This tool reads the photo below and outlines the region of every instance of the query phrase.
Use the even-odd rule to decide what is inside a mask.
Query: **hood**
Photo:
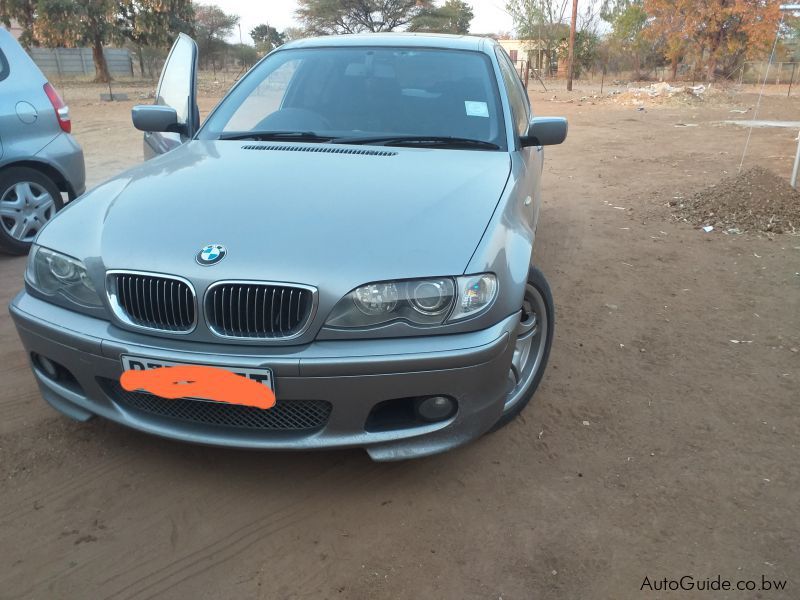
[[[192,279],[245,279],[304,283],[320,287],[333,280],[351,287],[376,280],[462,274],[492,215],[509,176],[510,160],[508,153],[459,150],[324,146],[313,144],[254,143],[231,141],[194,141],[109,180],[67,208],[43,230],[38,243],[112,269],[126,269],[176,274]],[[195,262],[195,256],[202,247],[215,242],[228,248],[225,258],[213,267],[202,267]]]

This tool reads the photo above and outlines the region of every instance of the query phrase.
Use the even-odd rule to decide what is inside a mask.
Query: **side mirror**
[[[522,147],[554,145],[563,143],[567,136],[568,130],[568,123],[566,118],[558,117],[534,117],[530,123],[527,135],[522,136],[520,140]]]
[[[176,110],[172,107],[160,105],[140,105],[132,107],[132,120],[135,128],[142,131],[149,132],[171,132],[186,135],[186,124],[179,124]]]

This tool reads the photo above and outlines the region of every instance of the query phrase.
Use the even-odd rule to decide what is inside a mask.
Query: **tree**
[[[0,0],[0,22],[10,28],[12,18],[16,21],[22,29],[22,33],[19,40],[22,45],[27,48],[37,43],[33,35],[33,29],[35,18],[36,0]]]
[[[115,37],[119,40],[128,40],[136,46],[142,76],[145,72],[145,47],[167,47],[180,32],[193,33],[194,11],[190,0],[117,0],[118,6],[117,24],[115,30]]]
[[[97,82],[107,82],[111,79],[102,47],[108,43],[129,40],[139,48],[140,66],[144,72],[142,48],[146,46],[166,46],[179,31],[190,31],[193,14],[190,0],[0,0],[0,20],[8,24],[12,18],[18,21],[23,28],[22,41],[25,46],[41,44],[58,47],[90,46],[92,50]]]
[[[303,29],[298,27],[290,27],[283,30],[281,34],[285,42],[289,42],[297,39],[301,39],[308,36],[307,32]]]
[[[310,33],[317,35],[344,34],[350,33],[391,31],[409,24],[420,14],[433,8],[431,0],[298,0],[299,7],[296,13],[297,18]]]
[[[727,63],[728,70],[733,70],[744,57],[758,54],[768,49],[775,37],[780,17],[779,1],[773,0],[709,0],[694,7],[697,12],[697,26],[694,35],[701,47],[707,51],[706,67],[708,80],[714,80],[717,66],[720,62]]]
[[[115,0],[38,0],[36,7],[34,34],[37,42],[50,46],[63,46],[67,47],[87,45],[91,47],[96,73],[95,82],[108,83],[111,79],[103,51],[103,45],[111,41],[114,34],[114,25],[117,6]]]
[[[800,18],[793,15],[786,15],[783,28],[780,45],[780,53],[784,61],[789,62],[797,62],[800,58]]]
[[[694,56],[697,65],[704,65],[707,80],[713,80],[720,63],[724,72],[732,73],[739,67],[744,58],[758,55],[768,50],[775,37],[780,15],[778,0],[711,0],[701,3],[688,0],[644,0],[643,8],[649,17],[645,34],[659,49],[670,63],[673,80],[676,76],[679,63],[688,56]]]
[[[650,20],[645,31],[646,36],[658,46],[670,64],[671,80],[676,80],[679,63],[686,57],[693,40],[693,35],[698,25],[696,18],[697,16],[696,3],[692,0],[644,0],[643,7]]]
[[[210,5],[196,4],[194,9],[195,13],[195,23],[196,39],[200,55],[206,63],[210,58],[215,75],[216,73],[216,55],[228,45],[225,41],[239,21],[239,16],[227,14],[216,5]]]
[[[240,62],[242,67],[248,68],[257,62],[259,57],[258,54],[257,49],[251,45],[244,43],[238,43],[231,46],[232,53]]]
[[[275,28],[267,24],[260,24],[253,28],[249,33],[256,45],[256,49],[260,52],[267,53],[285,43],[283,35]]]
[[[583,72],[591,70],[595,65],[599,58],[600,38],[596,33],[590,30],[577,30],[575,38],[573,72],[575,78],[580,77]],[[566,58],[568,48],[562,47],[559,52],[560,58]]]
[[[565,16],[569,0],[508,0],[506,10],[512,17],[517,36],[521,39],[530,41],[529,52],[533,50],[535,40],[536,49],[545,50],[547,66],[551,64],[553,56],[557,54],[569,33],[569,26],[565,24]]]
[[[469,33],[470,24],[474,16],[471,6],[463,0],[447,0],[443,6],[430,9],[421,13],[413,19],[409,28],[412,31],[458,34],[465,34]]]
[[[612,2],[607,0],[604,4],[601,13],[602,18],[611,25],[610,40],[612,49],[623,55],[630,56],[633,61],[632,67],[638,76],[643,65],[651,61],[653,57],[653,43],[643,34],[649,18],[643,6],[643,0],[617,0]]]

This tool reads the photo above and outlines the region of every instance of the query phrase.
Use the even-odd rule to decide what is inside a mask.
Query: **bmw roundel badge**
[[[227,252],[226,248],[220,244],[208,244],[199,251],[195,256],[196,262],[203,266],[211,266],[221,261],[226,256]]]

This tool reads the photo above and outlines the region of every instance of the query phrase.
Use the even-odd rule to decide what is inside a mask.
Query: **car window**
[[[189,104],[191,90],[193,85],[192,76],[192,67],[194,60],[194,42],[189,38],[182,36],[174,45],[165,68],[162,73],[158,88],[155,104],[172,107],[177,111],[178,123],[184,124],[188,123],[190,109]]]
[[[529,126],[530,116],[529,102],[517,72],[510,59],[502,48],[498,47],[496,52],[501,71],[502,76],[508,95],[514,118],[515,129],[518,135],[525,135]]]
[[[0,49],[0,81],[4,80],[8,76],[9,72],[9,65],[4,53]]]
[[[222,133],[248,131],[310,131],[342,137],[391,135],[450,136],[482,140],[505,148],[503,119],[498,90],[489,57],[479,52],[438,49],[349,47],[292,49],[275,52],[250,72],[219,106],[200,133],[200,138],[211,139]]]
[[[285,95],[299,66],[300,60],[289,60],[267,75],[245,99],[232,115],[227,125],[227,130],[248,131],[254,129],[262,119],[280,109]]]

